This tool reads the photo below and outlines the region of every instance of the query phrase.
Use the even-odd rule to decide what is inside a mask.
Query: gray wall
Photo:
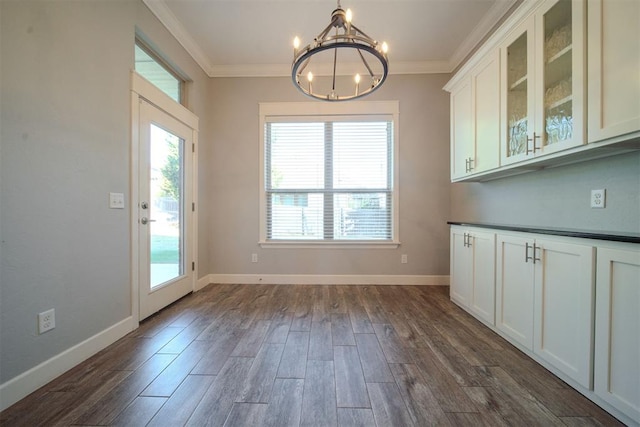
[[[598,231],[629,232],[640,233],[640,153],[636,152],[587,162],[538,171],[484,183],[457,183],[452,185],[451,198],[451,219],[458,221],[485,222],[546,227],[557,227]],[[606,209],[590,209],[590,193],[592,189],[606,189]]]
[[[1,58],[0,91],[1,158],[0,163],[0,251],[0,384],[130,316],[130,210],[108,210],[108,192],[123,192],[128,202],[130,179],[130,73],[134,63],[134,40],[136,25],[194,80],[189,89],[190,108],[202,118],[208,115],[208,78],[140,1],[40,1],[0,1]],[[56,329],[43,335],[37,335],[37,313],[50,308],[56,308]],[[202,238],[200,248],[201,270],[205,275],[209,271],[208,240]],[[201,147],[206,159],[210,129],[205,122],[201,129]],[[200,227],[208,236],[208,223],[205,219]],[[207,204],[205,191],[201,203]]]
[[[398,100],[400,109],[399,185],[400,191],[400,234],[401,246],[397,249],[267,249],[259,248],[259,127],[258,102],[301,101],[310,100],[295,90],[289,78],[243,78],[213,79],[211,90],[213,109],[210,117],[215,133],[210,167],[211,171],[210,191],[214,206],[211,210],[211,274],[263,274],[448,275],[448,230],[450,186],[449,179],[449,96],[442,89],[450,75],[426,75],[406,76],[392,75],[381,89],[366,100]],[[400,264],[400,255],[407,253],[409,264]],[[259,253],[259,263],[251,263],[251,253]]]

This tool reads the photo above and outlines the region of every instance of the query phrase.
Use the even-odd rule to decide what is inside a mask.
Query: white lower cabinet
[[[587,389],[592,389],[593,355],[593,310],[595,279],[595,247],[546,239],[536,239],[534,251],[538,256],[535,266],[534,305],[534,352]]]
[[[571,243],[569,239],[550,239],[536,235],[499,235],[497,237],[497,276],[496,283],[497,307],[496,326],[498,330],[567,375],[586,388],[591,388],[592,383],[593,313],[595,250],[593,246]]]
[[[637,244],[629,244],[620,248],[598,247],[597,266],[595,340],[595,380],[594,387],[596,395],[640,424],[640,249]]]
[[[451,275],[450,296],[453,301],[467,309],[478,318],[488,324],[494,325],[495,313],[495,237],[494,233],[471,228],[451,227]]]
[[[534,265],[530,259],[525,259],[532,253],[531,239],[526,237],[499,234],[496,238],[496,328],[513,340],[530,350],[533,346],[533,329]]]
[[[482,320],[510,342],[628,425],[640,426],[640,244],[635,244],[522,232],[515,232],[457,225],[451,227],[451,299],[470,313]]]

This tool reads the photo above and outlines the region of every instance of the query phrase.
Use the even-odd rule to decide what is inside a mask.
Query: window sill
[[[296,240],[283,240],[279,241],[260,241],[258,243],[261,248],[281,248],[302,249],[306,248],[319,249],[392,249],[400,247],[400,241],[382,241],[378,242],[374,241],[334,241],[330,242],[324,241],[310,241],[306,240],[302,241]]]

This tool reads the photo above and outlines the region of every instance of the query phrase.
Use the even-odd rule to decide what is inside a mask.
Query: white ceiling
[[[233,76],[285,76],[290,74],[293,50],[292,41],[297,34],[305,45],[329,24],[331,13],[338,4],[333,0],[144,0],[144,2],[185,48],[210,77]],[[353,23],[370,36],[389,45],[390,73],[396,74],[452,72],[467,55],[517,0],[342,0],[341,7],[353,9]]]

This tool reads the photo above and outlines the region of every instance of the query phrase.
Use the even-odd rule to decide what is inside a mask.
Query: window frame
[[[277,247],[306,248],[395,248],[400,245],[399,234],[399,101],[351,101],[344,103],[291,102],[259,103],[260,172],[259,179],[260,202],[259,219],[259,239],[258,243],[262,248]],[[306,240],[302,239],[288,240],[268,240],[267,217],[268,209],[267,190],[265,184],[266,156],[265,125],[269,122],[316,121],[322,118],[329,118],[338,116],[340,121],[345,121],[350,119],[366,121],[391,117],[393,133],[391,160],[392,173],[391,178],[391,240],[336,240],[332,239]]]
[[[179,104],[186,106],[187,101],[186,96],[186,84],[188,79],[179,72],[166,60],[149,45],[143,38],[136,34],[134,46],[137,47],[150,57],[153,61],[170,75],[176,79],[178,83],[178,100],[175,99],[167,93],[155,83],[151,81],[137,70],[135,71],[144,78],[148,80],[163,93],[168,96]],[[136,67],[135,58],[134,60],[134,70]]]

